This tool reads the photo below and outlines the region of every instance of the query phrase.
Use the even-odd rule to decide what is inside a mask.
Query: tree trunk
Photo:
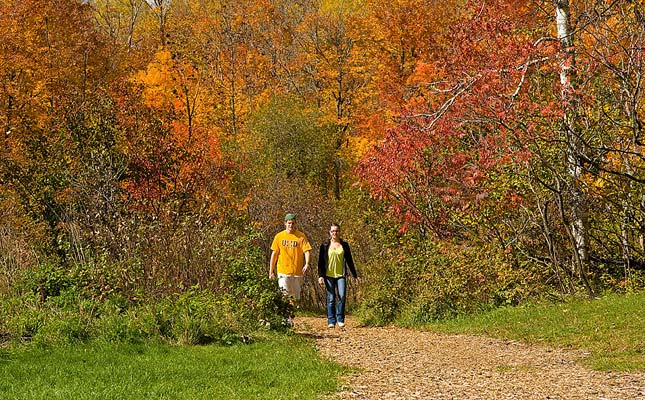
[[[588,236],[586,219],[583,207],[584,203],[584,194],[581,187],[583,170],[582,161],[583,145],[577,125],[580,99],[575,87],[576,69],[575,49],[573,41],[573,31],[571,27],[571,15],[568,0],[554,0],[558,37],[560,44],[560,71],[561,97],[564,113],[562,124],[562,136],[565,140],[566,146],[566,167],[567,187],[569,202],[570,224],[574,263],[581,279],[591,296],[593,294],[593,290],[587,279],[588,270],[587,266],[589,258],[588,253]]]

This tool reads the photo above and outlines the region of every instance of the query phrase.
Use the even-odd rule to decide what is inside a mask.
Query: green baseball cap
[[[285,222],[296,219],[296,215],[291,213],[287,213],[284,220]]]

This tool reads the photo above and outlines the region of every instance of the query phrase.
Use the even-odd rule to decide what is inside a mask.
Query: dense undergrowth
[[[296,310],[281,294],[275,282],[267,279],[267,245],[276,229],[264,224],[261,232],[241,216],[235,217],[226,223],[204,222],[195,217],[187,216],[171,223],[136,221],[122,224],[120,235],[93,236],[88,228],[84,234],[68,235],[53,254],[51,243],[45,243],[39,250],[36,224],[32,226],[34,237],[18,236],[16,231],[4,231],[0,245],[0,261],[6,267],[0,275],[0,341],[5,344],[25,343],[45,346],[95,341],[137,343],[151,341],[172,344],[195,344],[248,342],[265,330],[288,331],[287,320]],[[492,242],[472,245],[467,242],[443,241],[411,231],[403,233],[367,199],[360,210],[339,202],[340,210],[333,218],[342,221],[343,237],[351,244],[359,272],[360,281],[350,283],[348,310],[357,314],[364,323],[378,325],[396,322],[413,326],[543,300],[556,301],[587,294],[575,276],[568,277],[569,285],[559,285],[554,272],[548,265],[506,251]],[[644,287],[645,275],[634,269],[629,275],[597,267],[586,277],[598,293],[629,293]],[[321,289],[316,283],[316,268],[311,268],[306,276],[301,309],[321,311]],[[302,229],[310,236],[314,249],[312,259],[316,261],[318,244],[325,238],[327,225],[302,222]]]
[[[415,325],[447,320],[468,315],[476,314],[510,306],[517,306],[541,301],[553,303],[565,302],[577,298],[594,298],[607,294],[626,294],[640,291],[645,285],[645,272],[640,270],[611,269],[598,264],[585,276],[587,283],[594,291],[591,296],[581,279],[573,274],[566,276],[547,264],[505,251],[493,242],[480,242],[476,245],[466,242],[439,241],[410,232],[402,234],[391,232],[380,239],[383,244],[363,268],[366,272],[357,313],[364,323],[378,325],[393,323]]]
[[[132,258],[121,263],[87,257],[83,262],[63,263],[45,262],[12,277],[10,288],[0,295],[0,339],[6,344],[28,343],[43,346],[79,343],[93,341],[137,343],[149,341],[172,344],[202,344],[213,343],[228,344],[253,340],[254,334],[266,330],[285,330],[287,318],[293,314],[293,306],[282,296],[274,282],[267,280],[264,258],[252,232],[242,236],[223,227],[218,227],[219,233],[216,237],[210,229],[203,229],[199,235],[201,246],[191,251],[188,245],[184,261],[177,258],[174,247],[141,250],[149,255],[148,259]],[[207,255],[199,255],[205,249],[209,249]]]

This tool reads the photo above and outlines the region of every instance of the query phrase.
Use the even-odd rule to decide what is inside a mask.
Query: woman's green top
[[[342,246],[338,246],[338,248],[334,249],[330,246],[328,253],[328,259],[329,261],[327,266],[326,275],[328,277],[334,278],[338,278],[343,276],[344,250]]]

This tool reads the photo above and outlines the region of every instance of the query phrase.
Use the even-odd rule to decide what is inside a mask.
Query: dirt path
[[[630,399],[645,400],[645,374],[605,373],[588,370],[576,362],[585,353],[567,350],[547,348],[481,337],[462,335],[445,335],[388,327],[360,327],[350,318],[345,329],[327,329],[325,317],[298,317],[296,321],[296,331],[315,339],[322,355],[357,370],[348,379],[340,392],[333,399],[460,399],[484,399],[488,400],[509,399],[615,400]]]

